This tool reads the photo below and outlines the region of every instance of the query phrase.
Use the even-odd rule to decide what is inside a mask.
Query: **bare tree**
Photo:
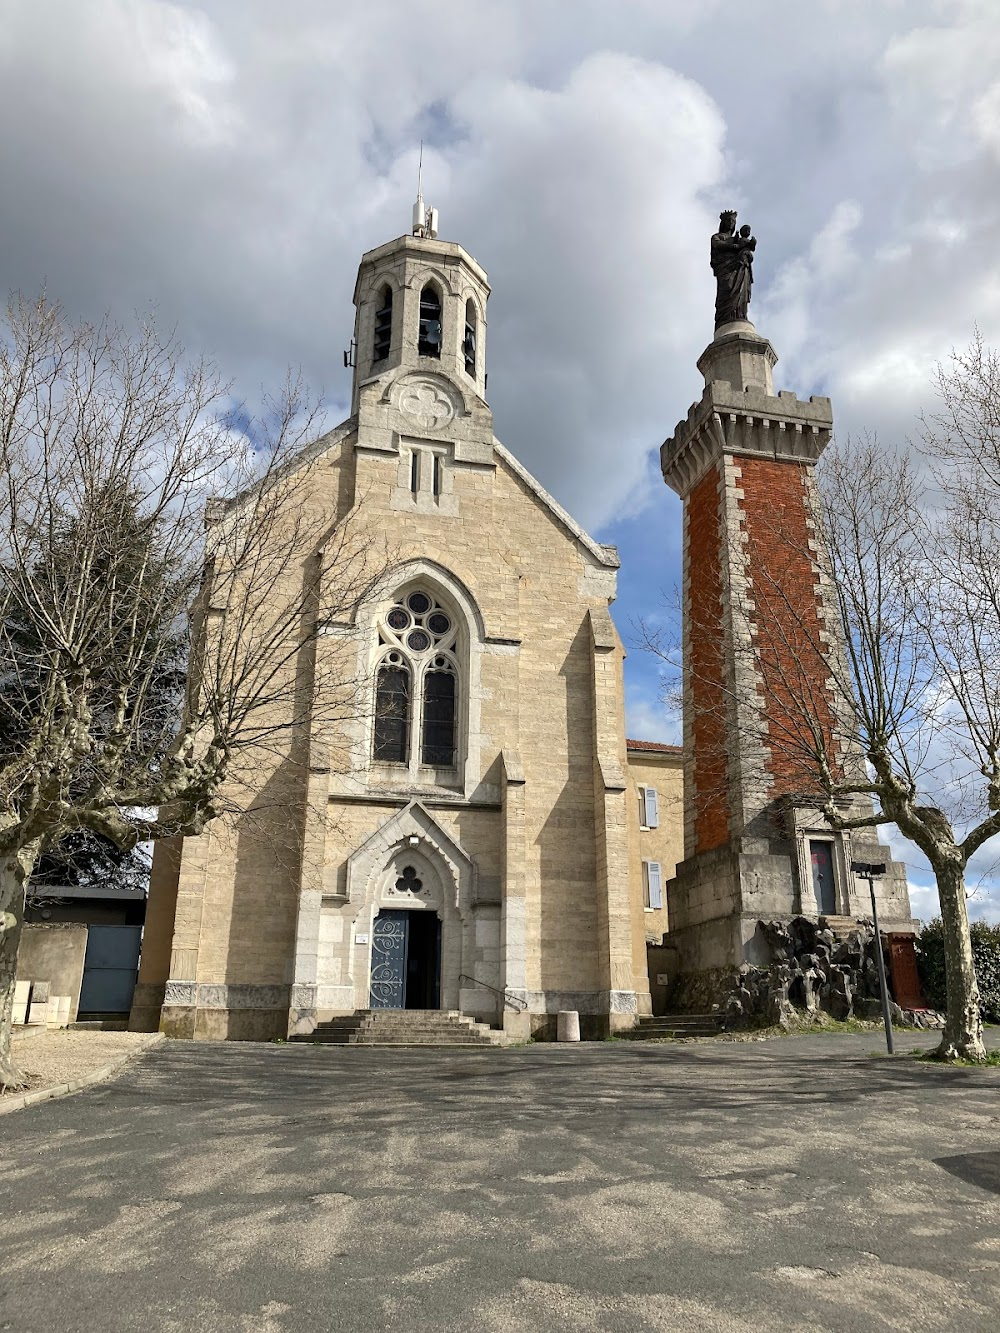
[[[149,323],[130,331],[112,323],[69,325],[51,303],[12,302],[0,344],[0,671],[0,1087],[20,1082],[10,1058],[12,998],[25,892],[39,857],[73,836],[94,834],[126,849],[152,839],[201,832],[211,820],[245,811],[259,798],[258,769],[278,758],[293,765],[307,731],[353,716],[361,705],[356,649],[324,628],[348,619],[380,582],[389,560],[383,541],[340,501],[318,447],[304,448],[317,432],[317,413],[292,379],[255,419],[247,418],[209,363],[187,361],[180,346]]]
[[[996,597],[997,548],[959,499],[929,492],[906,455],[885,451],[871,441],[834,450],[821,473],[821,507],[815,521],[823,535],[837,617],[845,629],[843,654],[819,642],[805,647],[805,659],[821,657],[830,674],[837,724],[828,737],[818,730],[803,765],[818,777],[828,823],[840,829],[891,822],[923,852],[935,876],[944,928],[948,1002],[940,1056],[981,1060],[985,1055],[966,904],[965,877],[969,859],[1000,830],[1000,633]],[[844,797],[870,798],[873,811],[844,810]]]
[[[753,578],[752,609],[737,611],[733,650],[743,669],[734,674],[747,683],[744,698],[713,676],[701,693],[719,713],[738,713],[744,727],[759,728],[759,741],[804,803],[820,807],[832,829],[843,830],[893,824],[924,853],[935,875],[945,936],[948,1006],[939,1056],[982,1060],[985,1055],[966,904],[965,875],[970,858],[1000,831],[1000,366],[978,341],[937,376],[943,410],[922,423],[933,486],[907,453],[883,448],[873,438],[828,448],[807,503],[807,532],[798,532],[781,511],[756,516],[757,536],[746,530],[735,537],[734,560],[748,559]],[[811,565],[822,605],[818,618],[803,614],[801,569]],[[679,667],[677,649],[647,630],[643,645],[660,654],[676,682]],[[752,545],[765,536],[769,558],[757,559]],[[719,610],[703,608],[710,629]]]

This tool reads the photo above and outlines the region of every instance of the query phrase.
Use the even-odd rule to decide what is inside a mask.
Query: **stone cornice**
[[[411,255],[419,259],[447,266],[458,264],[465,264],[488,294],[490,290],[485,270],[460,244],[406,234],[404,234],[364,253],[361,258],[354,296],[355,304],[358,299],[360,284],[368,269],[382,263],[389,257],[397,253]]]

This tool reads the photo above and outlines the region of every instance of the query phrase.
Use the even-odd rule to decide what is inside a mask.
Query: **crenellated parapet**
[[[814,464],[831,438],[833,422],[830,398],[816,395],[804,401],[788,390],[771,395],[753,384],[741,391],[726,380],[710,380],[700,401],[692,405],[687,415],[661,447],[661,470],[667,485],[684,498],[721,454],[748,455],[780,461]]]

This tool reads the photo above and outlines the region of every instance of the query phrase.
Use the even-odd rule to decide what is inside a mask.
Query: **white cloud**
[[[490,274],[497,293],[490,307],[490,349],[500,340],[503,375],[491,372],[491,395],[499,433],[585,522],[602,522],[621,508],[646,474],[646,453],[662,429],[658,400],[671,385],[676,396],[689,394],[683,353],[690,341],[689,309],[711,302],[708,264],[691,265],[692,251],[705,260],[705,239],[714,221],[702,197],[723,175],[722,118],[702,89],[667,68],[619,55],[599,53],[582,62],[560,89],[546,90],[507,80],[468,91],[454,105],[464,136],[448,154],[456,234],[488,237]]]
[[[806,251],[788,260],[778,271],[761,304],[761,314],[755,314],[758,324],[781,349],[786,357],[801,360],[820,351],[810,346],[814,337],[813,325],[817,308],[831,300],[837,289],[848,285],[857,272],[861,262],[853,240],[864,216],[860,207],[854,200],[843,200],[835,207],[829,219],[809,242]]]
[[[668,744],[681,745],[683,739],[680,719],[672,714],[658,698],[649,696],[648,689],[633,687],[627,691],[626,712],[626,729],[628,737]]]
[[[879,837],[889,845],[893,859],[905,865],[913,916],[926,922],[940,915],[940,905],[932,871],[926,859],[917,847],[901,835],[893,824],[880,828]],[[967,909],[971,920],[1000,921],[1000,837],[996,837],[981,848],[970,860],[966,875]]]
[[[889,41],[882,62],[890,104],[899,118],[919,132],[912,135],[911,150],[922,164],[938,166],[975,153],[977,144],[991,141],[994,124],[992,109],[998,86],[993,77],[1000,62],[1000,29],[993,0],[962,0],[940,8],[952,21],[917,27]]]
[[[0,16],[0,115],[20,128],[0,145],[5,190],[0,201],[0,281],[34,290],[43,282],[73,310],[94,314],[110,304],[125,313],[154,301],[190,345],[215,352],[248,392],[292,362],[345,403],[339,355],[352,323],[349,295],[359,253],[403,229],[408,215],[418,137],[427,140],[425,177],[448,235],[464,242],[491,271],[490,388],[501,436],[574,513],[592,527],[640,509],[652,485],[642,454],[657,445],[699,391],[694,361],[710,335],[712,292],[706,245],[719,206],[749,202],[760,243],[754,312],[778,345],[781,382],[806,393],[820,385],[835,394],[839,425],[908,426],[930,366],[978,322],[988,337],[1000,321],[993,249],[997,215],[981,158],[996,149],[992,6],[877,3],[769,0],[762,15],[717,4],[525,0],[479,7],[448,0],[378,1],[352,8],[305,0],[285,11],[257,0],[96,0],[91,4],[10,0]]]

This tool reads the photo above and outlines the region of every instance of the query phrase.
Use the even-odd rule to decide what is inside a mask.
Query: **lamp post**
[[[885,874],[886,868],[885,863],[874,864],[868,863],[852,862],[852,872],[859,878],[867,880],[870,892],[875,936],[876,959],[878,972],[881,1001],[888,1054],[894,1054],[894,1044],[889,1002],[888,990],[874,887],[874,881]]]

